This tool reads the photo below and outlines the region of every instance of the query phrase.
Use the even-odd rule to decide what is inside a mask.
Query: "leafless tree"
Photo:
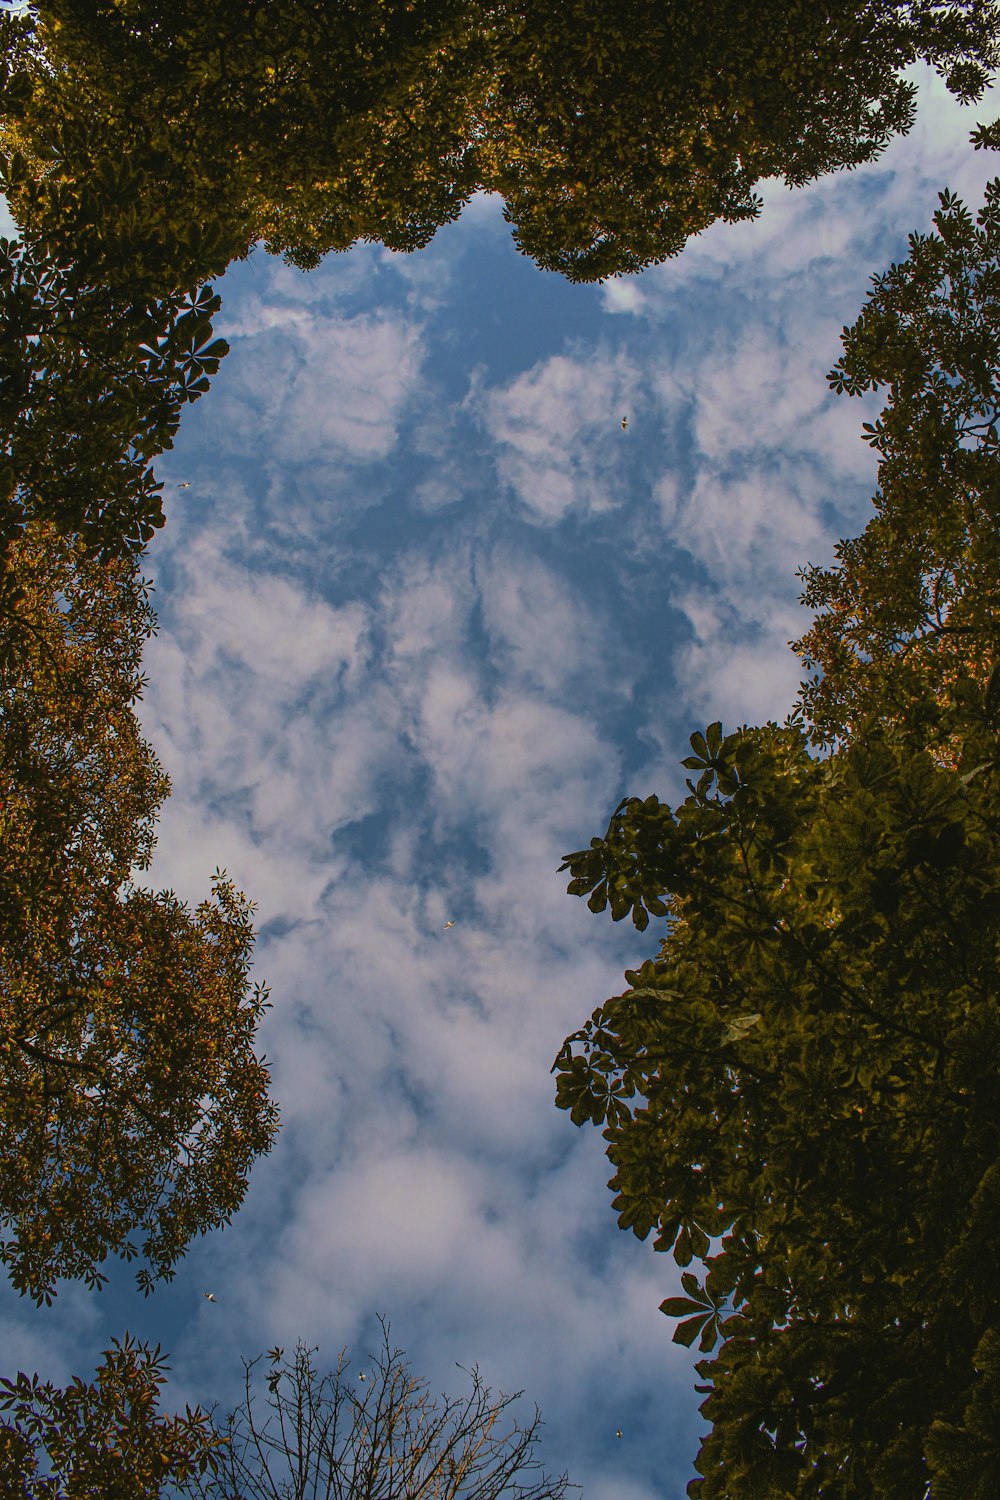
[[[228,1419],[218,1473],[193,1482],[191,1492],[203,1500],[564,1500],[571,1486],[565,1474],[554,1481],[544,1474],[534,1453],[541,1421],[537,1407],[531,1420],[522,1424],[510,1409],[522,1394],[495,1396],[474,1367],[470,1372],[471,1390],[463,1396],[432,1398],[427,1382],[413,1375],[402,1351],[391,1346],[388,1325],[381,1319],[382,1345],[356,1376],[350,1376],[351,1363],[342,1351],[335,1370],[319,1375],[312,1359],[316,1351],[299,1342],[290,1358],[278,1347],[252,1361],[245,1361],[245,1398]]]

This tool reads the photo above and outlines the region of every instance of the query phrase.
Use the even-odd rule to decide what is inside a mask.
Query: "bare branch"
[[[300,1342],[289,1359],[279,1350],[270,1351],[266,1377],[267,1395],[261,1403],[256,1374],[262,1358],[245,1362],[244,1400],[229,1417],[218,1473],[196,1481],[192,1494],[210,1500],[364,1500],[564,1500],[570,1487],[566,1475],[550,1480],[534,1454],[541,1423],[538,1411],[523,1425],[513,1415],[501,1421],[521,1395],[494,1395],[475,1369],[467,1372],[472,1388],[465,1396],[432,1398],[426,1382],[412,1374],[403,1352],[391,1344],[388,1324],[381,1318],[382,1342],[377,1352],[369,1355],[356,1383],[349,1383],[350,1362],[343,1351],[334,1370],[318,1376],[310,1349]]]

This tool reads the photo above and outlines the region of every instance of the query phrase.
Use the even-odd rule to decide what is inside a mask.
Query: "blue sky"
[[[569,1472],[588,1500],[680,1500],[701,1430],[690,1361],[656,1307],[679,1286],[674,1263],[616,1229],[600,1135],[555,1110],[550,1065],[561,1042],[659,943],[565,895],[561,856],[588,843],[624,794],[677,796],[688,734],[711,720],[760,722],[790,709],[799,674],[786,642],[804,630],[795,567],[829,559],[835,539],[865,525],[875,466],[858,434],[874,405],[830,396],[824,377],[875,273],[904,255],[907,232],[926,228],[945,184],[977,206],[996,160],[967,147],[968,130],[999,107],[963,111],[923,72],[918,126],[875,166],[792,193],[773,186],[757,225],[716,226],[668,265],[601,287],[572,287],[517,255],[496,202],[483,198],[412,258],[362,246],[304,275],[258,253],[224,278],[221,328],[233,345],[210,394],[187,413],[176,449],[161,462],[169,521],[148,555],[161,629],[147,652],[143,724],[173,782],[149,883],[200,901],[218,863],[259,903],[255,977],[270,983],[273,1005],[262,1032],[285,1125],[232,1227],[195,1244],[172,1284],[143,1302],[122,1269],[99,1297],[70,1286],[43,1311],[0,1289],[0,1341],[10,1366],[86,1376],[109,1339],[127,1327],[171,1350],[175,1402],[235,1398],[242,1355],[304,1337],[332,1366],[345,1343],[363,1355],[379,1312],[433,1386],[461,1390],[460,1362],[543,1409],[545,1466]]]

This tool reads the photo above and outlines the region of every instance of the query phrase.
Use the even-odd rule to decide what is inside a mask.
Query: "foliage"
[[[159,1349],[136,1343],[127,1335],[107,1350],[91,1384],[76,1378],[64,1389],[20,1372],[14,1380],[0,1379],[0,1464],[5,1500],[157,1500],[166,1487],[211,1471],[216,1464],[219,1439],[208,1416],[198,1408],[187,1408],[184,1416],[162,1417],[157,1408],[166,1370]]]
[[[261,1412],[255,1387],[260,1359],[245,1363],[245,1398],[230,1416],[217,1472],[201,1481],[196,1492],[206,1500],[280,1500],[289,1495],[322,1495],[335,1500],[561,1500],[567,1493],[567,1480],[545,1477],[533,1454],[540,1422],[537,1411],[525,1427],[507,1416],[518,1396],[493,1395],[474,1368],[471,1391],[464,1397],[432,1399],[426,1382],[413,1375],[401,1351],[391,1347],[385,1323],[381,1348],[354,1381],[349,1379],[350,1363],[342,1352],[335,1370],[319,1376],[310,1350],[300,1343],[289,1359],[279,1347],[267,1354],[265,1413]]]
[[[754,188],[763,177],[780,176],[794,186],[826,172],[871,160],[913,121],[914,91],[902,71],[919,57],[935,65],[961,100],[979,97],[998,58],[997,8],[992,0],[872,0],[816,6],[808,0],[646,0],[624,7],[605,0],[511,3],[506,0],[386,0],[372,12],[335,0],[33,0],[30,19],[7,29],[16,85],[8,104],[7,138],[37,163],[35,208],[61,244],[80,242],[81,264],[99,250],[118,266],[134,259],[165,288],[217,273],[220,258],[243,253],[258,238],[302,267],[361,238],[412,251],[455,217],[477,186],[503,194],[519,247],[543,266],[583,282],[637,269],[670,256],[715,219],[744,220],[760,211]]]
[[[684,1318],[674,1337],[708,1353],[722,1334],[720,1353],[699,1364],[712,1431],[703,1444],[692,1496],[914,1497],[924,1495],[927,1435],[934,1423],[959,1425],[982,1397],[976,1351],[988,1331],[1000,1329],[997,1250],[998,988],[1000,799],[996,769],[969,780],[885,733],[815,760],[800,728],[771,726],[726,735],[713,724],[684,763],[700,774],[678,808],[630,798],[614,815],[605,838],[567,858],[572,890],[644,925],[646,911],[666,907],[668,930],[658,957],[625,974],[631,988],[598,1008],[558,1057],[558,1101],[576,1120],[603,1124],[619,1222],[686,1267],[697,1258],[708,1276],[685,1276],[685,1298],[667,1298],[663,1311]],[[1000,1459],[994,1427],[988,1457],[995,1473]],[[997,742],[983,712],[982,738]]]
[[[212,340],[212,319],[220,303],[209,287],[155,301],[139,300],[96,283],[30,239],[0,243],[0,549],[31,520],[51,521],[64,536],[81,535],[90,550],[105,555],[140,550],[163,522],[161,492],[151,467],[152,458],[172,445],[183,406],[203,394],[229,347],[223,339]],[[15,157],[0,169],[0,190],[26,174],[25,162]]]
[[[133,133],[121,129],[122,99],[116,97],[110,57],[101,61],[106,73],[92,78],[60,72],[57,49],[50,58],[42,47],[31,15],[0,14],[0,136],[6,157],[23,164],[4,188],[21,229],[29,229],[49,253],[72,264],[89,284],[113,287],[130,299],[167,297],[221,273],[232,258],[247,253],[246,235],[227,210],[227,170],[222,166],[214,200],[194,200],[184,185],[197,173],[192,141],[177,135],[173,159],[161,152],[141,116]],[[53,41],[61,30],[57,18],[48,32]]]
[[[43,213],[63,243],[101,238],[126,265],[139,222],[152,271],[156,243],[162,247],[161,277],[185,280],[211,274],[185,226],[215,225],[215,238],[202,251],[244,254],[256,238],[303,266],[314,265],[323,253],[368,238],[402,251],[424,245],[441,225],[455,219],[475,188],[472,107],[488,87],[492,9],[466,0],[436,0],[415,7],[406,0],[388,0],[367,16],[345,0],[320,5],[308,0],[181,0],[49,0],[33,9],[39,25],[18,34],[18,67],[30,77],[32,92],[11,135],[39,163],[55,157],[70,182],[56,202],[45,184]],[[114,162],[117,176],[106,191],[102,174]]]
[[[875,286],[857,323],[844,330],[844,355],[828,377],[835,390],[852,395],[887,387],[889,400],[877,421],[864,427],[866,439],[880,455],[874,516],[860,536],[838,543],[836,566],[806,568],[803,602],[817,613],[813,625],[794,648],[814,670],[802,693],[803,708],[822,743],[855,733],[870,719],[890,716],[952,760],[975,726],[975,708],[986,689],[992,713],[1000,709],[1000,681],[994,673],[1000,632],[1000,179],[991,182],[976,220],[957,197],[945,191],[935,218],[936,234],[911,235],[909,258],[873,279]]]
[[[635,271],[680,252],[687,240],[718,219],[736,222],[759,214],[758,181],[777,176],[794,187],[830,171],[874,160],[894,134],[907,132],[914,118],[914,90],[900,72],[920,56],[935,65],[962,99],[979,96],[997,57],[997,11],[991,3],[928,5],[886,0],[816,5],[807,0],[717,0],[711,5],[683,0],[648,0],[622,7],[603,0],[532,1],[516,6],[519,22],[505,46],[485,130],[483,181],[502,192],[519,247],[542,266],[583,282]]]
[[[46,527],[32,525],[10,550],[19,603],[0,628],[0,1193],[0,1257],[17,1289],[48,1302],[57,1277],[78,1276],[99,1285],[108,1254],[146,1257],[137,1279],[147,1291],[154,1277],[167,1277],[193,1235],[228,1221],[242,1199],[252,1160],[269,1149],[276,1129],[276,1109],[267,1097],[268,1071],[252,1049],[267,992],[248,993],[252,904],[217,872],[212,897],[192,913],[169,891],[155,895],[132,884],[133,872],[151,861],[155,812],[170,786],[141,734],[133,705],[141,690],[140,653],[155,621],[133,560],[96,561]]]

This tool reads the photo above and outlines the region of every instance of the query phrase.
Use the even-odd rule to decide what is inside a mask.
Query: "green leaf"
[[[608,903],[606,882],[602,881],[592,894],[587,903],[588,907],[592,912],[597,913],[604,911]]]
[[[723,1041],[728,1044],[744,1040],[760,1023],[762,1018],[760,1013],[751,1013],[746,1015],[736,1017],[729,1021],[723,1032]]]
[[[659,1306],[659,1310],[668,1316],[675,1317],[682,1317],[689,1313],[696,1312],[700,1313],[704,1310],[702,1304],[689,1298],[683,1297],[672,1297],[664,1300]]]
[[[694,1256],[700,1259],[707,1255],[710,1247],[710,1238],[699,1225],[693,1223],[690,1227],[691,1248]]]
[[[699,1350],[704,1353],[711,1352],[718,1340],[718,1322],[716,1316],[711,1316],[705,1321],[699,1342]]]
[[[672,1341],[686,1347],[690,1347],[703,1329],[706,1323],[711,1321],[712,1315],[708,1313],[693,1317],[679,1324],[674,1330],[672,1336]]]

